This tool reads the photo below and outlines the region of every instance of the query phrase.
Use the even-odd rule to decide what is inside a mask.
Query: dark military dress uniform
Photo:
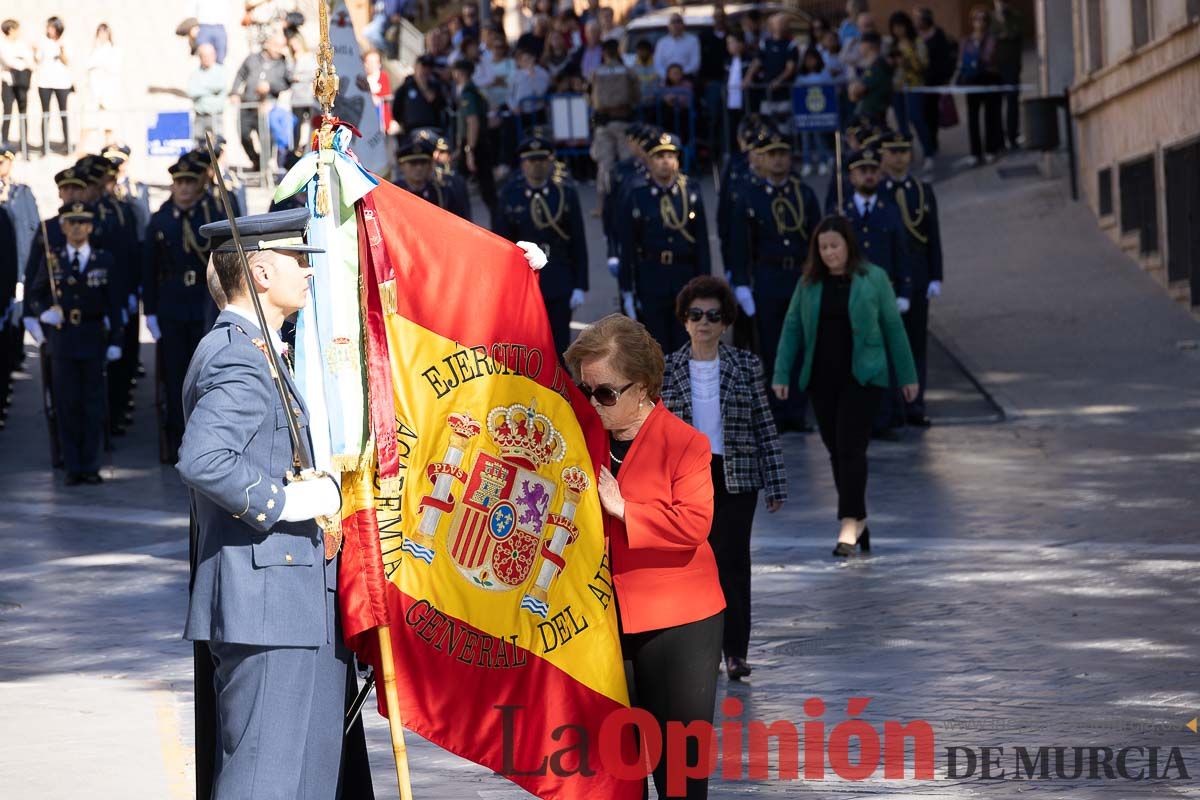
[[[429,179],[420,187],[411,186],[401,173],[394,184],[445,210],[454,212],[450,207],[453,199],[451,193],[437,179],[432,166],[432,158],[436,145],[430,140],[415,135],[411,135],[402,142],[396,160],[400,164],[422,161],[430,162]]]
[[[10,345],[10,323],[11,311],[16,301],[16,287],[19,279],[17,238],[16,229],[7,212],[0,206],[0,316],[0,379],[0,429],[5,427],[12,386],[11,376],[16,366],[13,349]]]
[[[927,379],[927,334],[929,310],[928,290],[930,282],[943,280],[943,259],[936,198],[932,184],[907,175],[898,180],[888,176],[881,181],[879,193],[883,196],[894,198],[903,226],[911,265],[912,285],[910,310],[903,317],[918,374],[920,388],[917,400],[907,406],[907,416],[910,423],[927,425],[924,398]],[[911,141],[896,132],[882,142],[883,149],[911,149]]]
[[[182,387],[189,360],[206,331],[205,320],[212,317],[213,300],[207,288],[206,273],[209,249],[206,238],[199,234],[200,226],[225,218],[212,198],[205,193],[195,205],[184,210],[168,199],[152,216],[147,231],[143,263],[143,303],[146,315],[155,317],[161,334],[159,344],[159,362],[162,372],[157,378],[164,384],[166,395],[165,422],[168,460],[173,461],[183,433]],[[202,174],[193,162],[184,159],[171,167],[172,178],[183,176],[202,180]]]
[[[651,180],[630,192],[620,220],[620,269],[618,279],[622,294],[633,293],[639,318],[666,352],[673,352],[688,341],[685,330],[675,316],[675,298],[688,280],[711,272],[707,224],[699,186],[681,172],[668,187]],[[648,157],[662,151],[681,152],[680,140],[675,134],[664,133],[647,151]]]
[[[56,327],[45,324],[51,367],[59,442],[69,482],[99,482],[100,453],[104,435],[105,401],[105,362],[109,347],[120,347],[122,336],[120,321],[121,299],[118,285],[112,278],[116,271],[113,255],[88,244],[76,250],[65,243],[51,253],[51,262],[39,271],[30,290],[28,315],[40,315],[56,306],[61,311],[61,323]],[[95,216],[94,208],[84,203],[74,203],[61,208],[59,218],[92,221]]]
[[[434,158],[433,180],[445,198],[445,203],[442,207],[464,219],[471,220],[471,209],[468,186],[464,178],[449,167]],[[419,128],[409,134],[409,139],[422,141],[432,155],[449,154],[450,147],[442,132],[436,128]]]
[[[730,265],[733,286],[753,286],[760,351],[766,376],[774,375],[774,364],[780,336],[791,299],[802,273],[812,231],[821,220],[819,202],[813,190],[792,173],[779,185],[765,178],[745,181],[740,191],[732,216],[736,222],[730,229]],[[806,427],[804,394],[793,384],[787,401],[779,401],[769,392],[777,422],[783,426],[800,429]],[[788,139],[775,135],[759,150],[790,148]]]
[[[571,296],[575,289],[583,292],[588,290],[588,255],[581,205],[576,188],[555,175],[539,186],[530,185],[523,174],[506,183],[500,198],[493,226],[495,233],[513,242],[527,241],[536,243],[548,256],[548,264],[539,272],[540,288],[550,322],[557,354],[562,355],[570,344]],[[549,143],[539,137],[529,137],[519,147],[519,158],[550,158],[553,152]]]
[[[110,160],[101,156],[89,155],[77,162],[76,171],[86,176],[96,198],[93,205],[96,215],[93,239],[97,246],[111,254],[116,265],[111,278],[122,300],[121,322],[123,330],[135,329],[137,325],[137,298],[141,281],[141,254],[138,238],[136,217],[131,205],[108,194],[105,188],[110,177],[115,177],[116,167]],[[131,396],[137,353],[136,339],[130,344],[128,332],[122,344],[123,359],[108,365],[108,401],[110,431],[115,434],[123,433]],[[131,346],[134,353],[125,352]]]
[[[855,232],[863,257],[884,270],[891,281],[896,297],[910,300],[913,294],[911,260],[908,248],[908,237],[895,200],[878,192],[864,204],[864,213],[859,213],[854,193],[846,197],[843,212]],[[903,407],[893,375],[892,384],[885,393],[875,425],[875,434],[880,435],[887,429],[903,425]],[[879,165],[875,150],[868,148],[852,155],[849,164],[851,170],[860,165]]]

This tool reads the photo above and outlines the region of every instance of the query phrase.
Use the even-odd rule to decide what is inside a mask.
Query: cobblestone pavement
[[[820,696],[827,739],[845,718],[849,697],[872,698],[862,717],[881,732],[885,721],[928,720],[936,738],[936,780],[890,780],[880,770],[866,780],[779,781],[772,780],[715,780],[711,797],[1100,797],[1200,797],[1200,783],[1173,768],[1167,781],[1087,779],[1012,780],[1016,747],[1160,747],[1159,773],[1175,745],[1190,777],[1200,771],[1200,736],[1184,728],[1200,711],[1199,547],[1196,542],[1200,413],[1192,354],[1160,346],[1189,327],[1163,296],[1141,290],[1097,244],[1097,277],[1136,302],[1136,324],[1119,350],[1105,350],[1104,321],[1081,314],[1068,336],[1000,308],[986,319],[988,342],[972,317],[998,280],[1028,280],[1027,274],[991,276],[994,257],[949,229],[956,270],[934,314],[954,353],[994,380],[1050,353],[1081,382],[1047,391],[1037,369],[1003,386],[1013,409],[1042,409],[1002,424],[942,349],[936,346],[931,411],[943,424],[873,448],[870,505],[875,554],[869,559],[837,564],[829,555],[836,532],[832,483],[819,439],[793,433],[784,438],[793,496],[779,515],[758,514],[754,531],[754,675],[744,684],[719,683],[720,696],[743,701],[741,719],[811,721],[803,701]],[[189,798],[191,775],[190,649],[179,637],[186,604],[186,502],[174,471],[156,465],[148,380],[139,385],[139,419],[129,436],[116,440],[112,477],[104,486],[68,489],[49,471],[36,377],[19,381],[8,429],[0,433],[0,544],[5,555],[0,571],[0,796],[7,798]],[[422,800],[525,797],[508,782],[408,735],[415,793]],[[947,776],[945,749],[1002,746],[1006,780]],[[378,797],[396,796],[386,728],[372,713],[369,730]],[[1044,237],[1067,217],[1059,237],[1102,236],[1050,203],[1034,236]],[[1032,185],[994,191],[1054,198],[1053,188]],[[596,290],[585,311],[590,319],[605,313],[610,300]],[[1022,246],[1028,273],[1049,269],[1032,246]],[[941,195],[943,209],[973,187],[950,183]],[[1139,405],[1133,390],[1144,383],[1165,401]],[[1021,234],[1000,216],[996,242]],[[1113,306],[1101,287],[1088,286],[1098,308]],[[1146,766],[1148,754],[1130,755],[1131,772]],[[1110,385],[1126,399],[1113,405],[1102,397]],[[610,286],[597,267],[594,287]]]

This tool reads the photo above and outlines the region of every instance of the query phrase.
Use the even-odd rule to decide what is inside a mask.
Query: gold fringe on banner
[[[393,279],[380,283],[378,286],[382,308],[385,314],[395,314],[397,309],[397,300],[395,279]]]

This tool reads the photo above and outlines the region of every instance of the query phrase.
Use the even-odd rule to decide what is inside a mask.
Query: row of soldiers
[[[208,243],[198,232],[201,225],[226,217],[212,193],[215,170],[222,168],[203,151],[189,152],[170,167],[170,198],[151,214],[146,187],[127,178],[128,147],[112,147],[97,155],[88,155],[55,176],[61,207],[57,216],[37,223],[18,280],[24,287],[21,310],[24,330],[41,346],[45,407],[50,428],[52,463],[66,470],[67,484],[100,483],[99,468],[102,446],[133,422],[132,388],[145,372],[138,360],[141,314],[156,343],[156,391],[161,461],[172,464],[183,433],[181,394],[185,370],[197,343],[215,318],[216,310],[207,282]],[[234,194],[235,211],[244,204],[244,194]]]
[[[791,141],[768,121],[752,115],[742,120],[737,133],[739,148],[724,167],[718,185],[717,231],[724,268],[744,315],[735,330],[736,344],[756,350],[763,358],[766,375],[771,375],[786,310],[810,253],[810,236],[824,214],[840,214],[849,218],[865,256],[890,275],[918,366],[921,388],[920,396],[907,406],[892,391],[874,426],[877,438],[896,439],[895,429],[905,424],[928,426],[924,403],[929,300],[941,293],[942,257],[936,200],[932,185],[910,175],[911,141],[899,133],[873,129],[865,121],[850,127],[845,134],[850,155],[841,174],[832,181],[823,206],[799,173]],[[603,214],[611,265],[617,276],[625,313],[641,320],[667,353],[683,346],[687,337],[674,312],[674,298],[690,278],[711,273],[711,256],[702,197],[698,184],[679,170],[679,138],[652,126],[631,124],[626,133],[630,156],[617,164]],[[793,387],[786,402],[771,398],[777,423],[784,430],[809,430],[804,395]]]

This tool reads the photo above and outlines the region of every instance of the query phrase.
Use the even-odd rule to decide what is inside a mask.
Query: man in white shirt
[[[680,64],[686,77],[694,78],[700,67],[700,45],[697,37],[685,31],[683,20],[681,14],[672,14],[668,24],[668,35],[660,38],[656,44],[653,61],[660,78],[665,81],[668,67],[674,64]]]

